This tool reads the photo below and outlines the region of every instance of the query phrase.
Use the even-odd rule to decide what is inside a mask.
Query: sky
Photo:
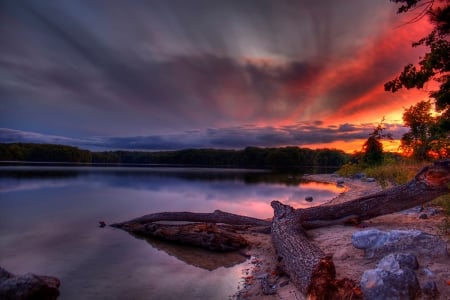
[[[0,142],[34,142],[68,144],[86,149],[172,150],[190,148],[222,148],[239,149],[249,146],[267,147],[294,146],[317,148],[337,148],[350,152],[361,150],[362,144],[376,125],[385,116],[385,127],[397,140],[407,129],[402,124],[402,113],[404,109],[427,97],[426,91],[406,90],[393,94],[384,91],[383,84],[397,75],[407,63],[415,63],[426,50],[422,48],[412,48],[411,43],[426,35],[431,28],[426,19],[406,25],[416,14],[396,15],[396,5],[386,0],[231,0],[227,1],[205,0],[129,1],[107,0],[54,1],[50,0],[0,0]],[[385,145],[387,150],[396,150],[397,143]]]

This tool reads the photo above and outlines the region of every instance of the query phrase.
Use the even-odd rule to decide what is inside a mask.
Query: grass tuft
[[[412,180],[419,170],[430,163],[428,162],[419,162],[407,158],[403,159],[385,159],[383,164],[376,166],[369,166],[362,163],[349,163],[343,166],[337,172],[340,176],[349,177],[359,173],[364,173],[368,177],[375,178],[380,185],[384,188],[395,185],[400,185]],[[443,235],[450,235],[450,195],[444,195],[437,198],[431,202],[431,205],[442,207],[444,210],[445,218],[439,228]]]
[[[370,166],[360,163],[344,165],[337,173],[341,176],[350,177],[358,173],[364,173],[368,177],[375,178],[380,184],[384,188],[390,185],[398,185],[403,184],[411,180],[421,168],[430,163],[427,162],[416,162],[408,159],[398,160],[391,159],[393,160],[386,160],[383,164],[376,166]]]

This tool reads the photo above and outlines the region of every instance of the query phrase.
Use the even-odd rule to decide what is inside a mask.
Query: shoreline
[[[363,227],[383,230],[404,229],[417,229],[432,234],[439,235],[438,225],[445,218],[441,212],[424,220],[419,218],[420,210],[415,208],[370,219],[359,226],[350,226],[338,225],[308,230],[308,235],[320,248],[333,255],[333,259],[336,269],[336,277],[340,279],[345,277],[359,282],[364,271],[375,267],[379,259],[368,259],[363,256],[363,251],[353,247],[351,240],[352,235]],[[249,267],[242,277],[242,285],[237,293],[233,297],[238,300],[245,299],[251,300],[255,299],[270,300],[278,299],[295,300],[306,300],[302,293],[300,293],[278,267],[277,256],[272,244],[270,235],[266,235],[254,233],[244,235],[251,243],[245,254],[250,257]],[[337,180],[344,181],[343,185],[345,189],[340,195],[321,205],[332,205],[345,202],[359,197],[381,191],[382,187],[376,182],[368,182],[357,179],[344,178],[334,174],[316,174],[302,176],[305,180],[336,184]],[[450,295],[450,287],[447,282],[450,278],[450,257],[445,258],[419,258],[420,268],[431,270],[441,295],[445,297]],[[264,295],[260,281],[266,281],[270,284],[277,283],[278,287],[274,295]],[[428,279],[425,271],[419,272],[418,277],[421,283]],[[449,237],[442,237],[447,243],[449,249]]]

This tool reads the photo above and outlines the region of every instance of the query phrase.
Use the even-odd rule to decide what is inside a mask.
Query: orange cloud
[[[317,143],[313,144],[303,145],[301,147],[313,149],[321,149],[325,148],[332,149],[338,149],[350,154],[361,151],[363,145],[366,140],[364,139],[356,139],[350,141],[338,140],[328,143]],[[391,152],[399,152],[400,140],[396,139],[391,141],[382,141],[384,151]]]

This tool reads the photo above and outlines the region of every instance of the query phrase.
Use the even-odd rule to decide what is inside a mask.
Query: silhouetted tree
[[[431,128],[434,123],[433,117],[430,112],[431,108],[431,104],[430,101],[421,101],[414,105],[404,110],[403,118],[404,124],[410,128],[408,132],[404,134],[401,140],[401,148],[403,151],[412,153],[414,158],[421,160],[424,160],[428,158],[428,153],[431,148],[430,144],[432,137],[431,132]]]
[[[450,141],[444,136],[438,122],[440,118],[433,117],[431,113],[432,109],[432,105],[430,101],[421,101],[414,105],[404,110],[403,118],[404,124],[410,128],[408,132],[404,134],[401,140],[401,148],[403,151],[411,153],[414,158],[420,160],[425,160],[436,157],[441,158],[445,157],[449,152]]]
[[[409,23],[415,22],[427,15],[434,27],[427,36],[412,44],[413,48],[422,45],[427,47],[428,51],[419,61],[418,66],[411,64],[406,65],[399,76],[385,84],[385,90],[395,92],[402,88],[410,89],[413,88],[422,89],[427,81],[433,80],[439,83],[439,89],[434,91],[430,92],[430,98],[434,99],[436,111],[441,113],[437,120],[437,124],[442,132],[448,138],[450,131],[450,43],[449,39],[450,29],[450,0],[390,0],[401,5],[396,13],[404,13],[410,11],[420,11]]]
[[[384,159],[383,149],[383,145],[380,139],[392,139],[391,133],[384,133],[385,129],[386,129],[383,125],[384,117],[381,122],[376,126],[371,134],[369,134],[369,137],[363,145],[362,150],[363,155],[362,158],[363,162],[372,165],[377,165],[382,163]]]

